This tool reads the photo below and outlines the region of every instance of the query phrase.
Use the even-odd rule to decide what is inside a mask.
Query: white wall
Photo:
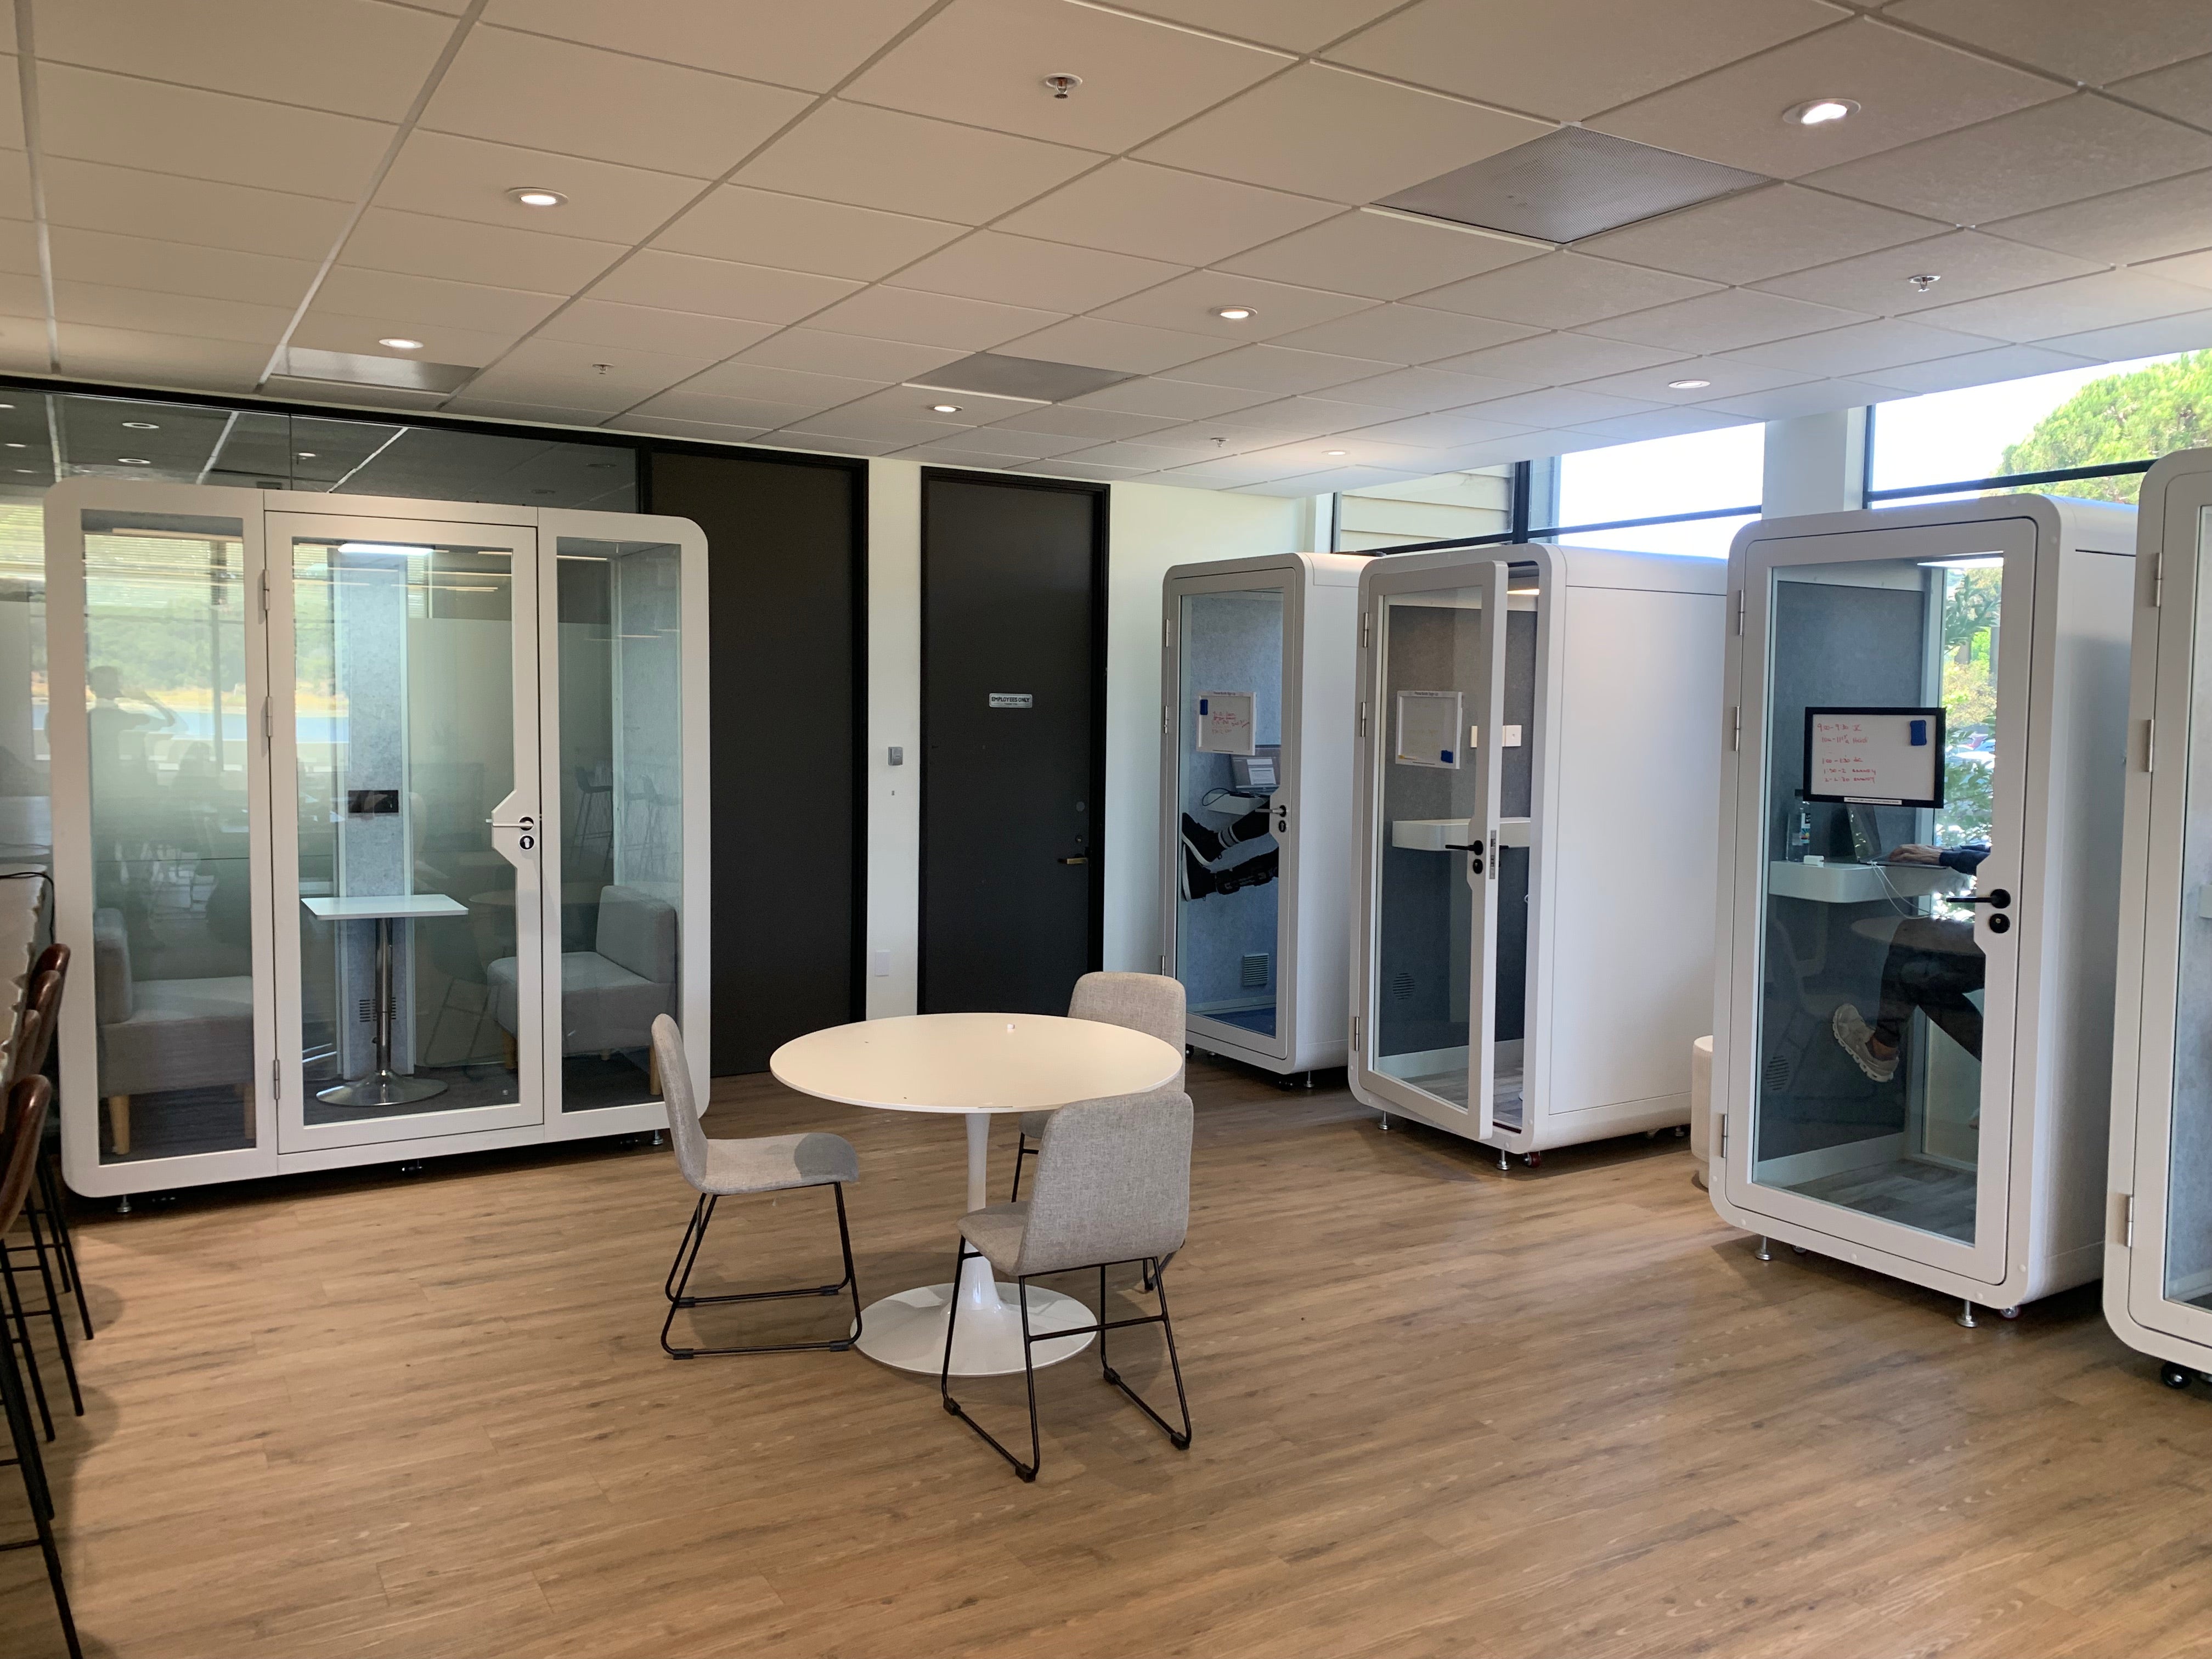
[[[1129,483],[1110,486],[1108,613],[1104,966],[1150,970],[1157,967],[1159,885],[1157,851],[1160,592],[1164,572],[1176,563],[1297,550],[1302,501]],[[911,462],[878,459],[869,462],[869,686],[867,1012],[872,1018],[915,1012],[920,838],[920,466]],[[887,750],[902,746],[907,763],[890,767]]]
[[[1863,507],[1866,451],[1866,410],[1855,408],[1765,423],[1761,515],[1772,518],[1854,510]]]

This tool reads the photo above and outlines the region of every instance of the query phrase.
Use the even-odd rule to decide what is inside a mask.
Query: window
[[[1754,423],[1565,454],[1557,461],[1556,513],[1546,518],[1540,501],[1531,505],[1537,529],[1556,525],[1570,532],[1561,539],[1622,550],[1726,557],[1735,531],[1757,516],[1763,495],[1764,426]],[[1669,524],[1644,524],[1576,535],[1574,526],[1653,519],[1727,508],[1740,509],[1734,514]]]

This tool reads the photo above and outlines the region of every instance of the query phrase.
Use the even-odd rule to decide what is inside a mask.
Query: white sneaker
[[[1848,1053],[1865,1075],[1877,1083],[1887,1083],[1893,1078],[1899,1063],[1896,1054],[1884,1059],[1874,1054],[1869,1044],[1874,1029],[1866,1023],[1854,1005],[1847,1003],[1838,1006],[1832,1018],[1832,1031],[1838,1043]]]

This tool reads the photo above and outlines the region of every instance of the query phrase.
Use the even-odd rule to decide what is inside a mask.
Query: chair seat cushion
[[[130,1018],[100,1025],[102,1093],[117,1095],[243,1083],[253,1078],[253,986],[250,976],[137,981],[131,988]]]
[[[661,1013],[674,1014],[674,985],[648,981],[595,951],[565,952],[561,958],[564,1054],[644,1048],[649,1044],[652,1020]],[[494,1017],[508,1033],[519,1033],[519,971],[515,957],[494,960],[485,969]]]
[[[850,1142],[837,1135],[819,1132],[748,1139],[710,1139],[707,1143],[706,1176],[699,1189],[717,1195],[766,1192],[858,1180],[857,1153]]]
[[[996,1273],[1011,1276],[1019,1257],[1023,1237],[1028,1224],[1030,1206],[1028,1200],[988,1205],[963,1215],[958,1227],[963,1237],[988,1259]]]

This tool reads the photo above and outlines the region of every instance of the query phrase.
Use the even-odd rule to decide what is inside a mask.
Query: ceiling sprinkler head
[[[605,362],[596,362],[591,365],[598,374],[604,376],[610,372],[611,365]]]
[[[1918,293],[1927,294],[1941,278],[1940,274],[1929,273],[1911,275],[1907,279]]]
[[[1043,78],[1042,84],[1057,100],[1066,100],[1072,92],[1082,83],[1079,76],[1065,73],[1050,75]]]

